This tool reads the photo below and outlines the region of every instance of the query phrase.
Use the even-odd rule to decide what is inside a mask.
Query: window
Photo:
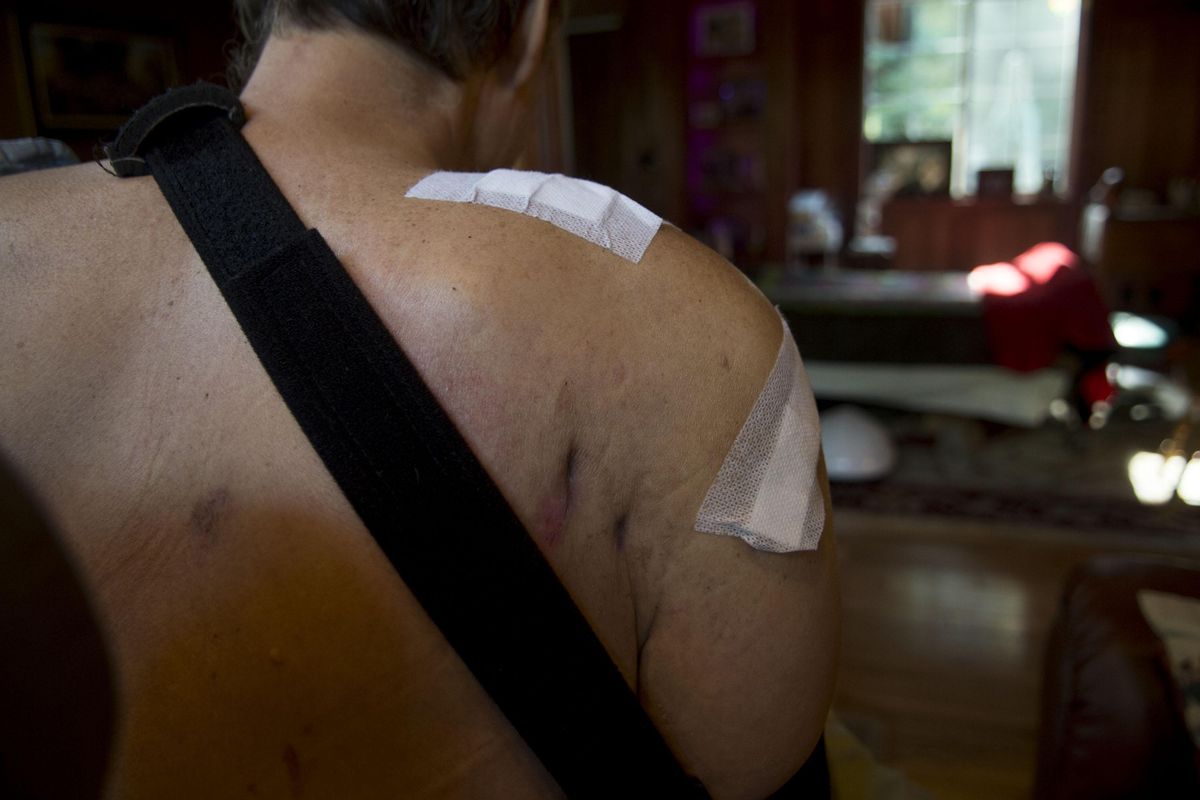
[[[868,0],[864,107],[864,136],[871,143],[952,141],[950,188],[955,195],[974,194],[980,169],[1014,169],[1014,191],[1027,194],[1038,192],[1049,179],[1058,193],[1066,192],[1080,21],[1080,0]]]

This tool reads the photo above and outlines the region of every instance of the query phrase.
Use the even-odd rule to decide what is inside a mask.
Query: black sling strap
[[[707,797],[702,786],[682,770],[606,652],[494,483],[317,231],[306,229],[241,135],[242,111],[236,97],[221,88],[201,84],[160,96],[132,119],[107,152],[119,176],[152,173],[288,408],[391,564],[503,713],[571,798]]]

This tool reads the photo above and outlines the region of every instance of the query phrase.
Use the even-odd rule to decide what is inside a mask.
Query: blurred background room
[[[843,569],[844,635],[840,682],[827,739],[835,786],[842,798],[1200,797],[1200,266],[1200,0],[576,0],[545,72],[545,92],[523,167],[576,175],[613,186],[726,255],[784,312],[806,362],[822,416]],[[173,4],[140,0],[11,0],[0,7],[0,173],[90,159],[130,111],[168,86],[200,80],[221,82],[236,30],[229,0]]]

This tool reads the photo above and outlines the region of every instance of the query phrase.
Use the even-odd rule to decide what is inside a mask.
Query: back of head
[[[305,30],[357,30],[379,36],[403,48],[454,80],[460,80],[476,70],[489,68],[500,59],[517,29],[529,0],[235,0],[239,22],[245,42],[231,64],[230,81],[235,88],[242,86],[252,70],[264,43],[271,33],[294,28]],[[552,9],[557,9],[558,2],[551,2]]]

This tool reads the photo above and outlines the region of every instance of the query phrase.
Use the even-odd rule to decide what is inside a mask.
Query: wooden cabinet
[[[1099,234],[1099,249],[1095,271],[1102,293],[1111,308],[1171,317],[1190,329],[1197,325],[1200,312],[1200,216],[1163,211],[1135,214],[1117,212],[1105,221]]]
[[[1078,209],[1073,205],[1058,201],[1015,202],[1007,199],[900,198],[891,201],[883,207],[882,232],[897,239],[897,249],[893,266],[902,269],[925,270],[967,270],[977,265],[1009,260],[1035,244],[1046,241],[1057,241],[1073,246],[1077,238]]]

